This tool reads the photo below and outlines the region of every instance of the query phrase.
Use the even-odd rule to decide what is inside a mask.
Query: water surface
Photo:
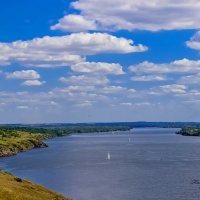
[[[47,141],[49,148],[41,149],[37,149],[23,153],[18,154],[17,156],[6,158],[0,158],[0,164],[6,170],[18,176],[29,179],[65,195],[72,197],[76,200],[114,200],[118,199],[129,200],[200,200],[200,186],[196,180],[200,180],[200,137],[192,137],[180,136],[175,134],[176,129],[140,128],[133,131],[124,133],[120,132],[114,133],[88,134],[74,135],[67,137],[58,138]],[[111,159],[106,159],[109,151]]]

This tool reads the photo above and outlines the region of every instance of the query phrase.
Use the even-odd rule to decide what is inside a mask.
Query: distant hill
[[[141,127],[165,127],[163,128],[170,127],[180,128],[187,127],[200,127],[200,122],[150,122],[140,121],[138,122],[118,122],[100,123],[52,123],[34,124],[1,124],[0,126],[9,126],[24,127],[28,127],[47,128],[52,128],[61,127],[65,127],[74,126],[72,127],[81,126],[103,126],[124,126],[132,128]]]

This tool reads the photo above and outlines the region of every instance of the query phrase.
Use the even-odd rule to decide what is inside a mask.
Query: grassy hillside
[[[67,198],[66,198],[61,195],[51,191],[47,189],[42,186],[38,185],[26,180],[23,180],[12,175],[2,172],[0,172],[0,200],[71,200]]]
[[[4,129],[0,129],[0,157],[5,156],[9,156],[17,154],[19,152],[21,152],[35,148],[47,147],[47,145],[43,142],[41,141],[44,139],[50,138],[51,136],[47,134],[34,134],[30,132],[25,131],[11,130]]]

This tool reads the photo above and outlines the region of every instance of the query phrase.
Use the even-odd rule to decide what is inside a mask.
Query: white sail
[[[108,151],[107,159],[110,160],[111,158],[110,153]]]

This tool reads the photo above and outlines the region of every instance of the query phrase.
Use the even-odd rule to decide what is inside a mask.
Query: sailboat
[[[129,144],[131,142],[131,138],[129,138]]]
[[[107,159],[110,160],[111,158],[111,156],[109,152],[108,151]]]

